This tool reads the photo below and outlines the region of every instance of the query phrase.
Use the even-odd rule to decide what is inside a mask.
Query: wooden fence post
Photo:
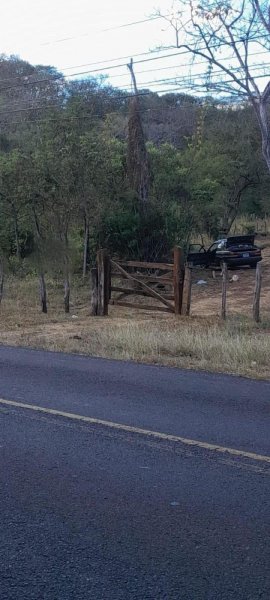
[[[192,283],[192,269],[188,266],[186,266],[185,271],[185,280],[186,300],[185,311],[185,315],[188,316],[190,315],[191,303]]]
[[[174,266],[173,270],[174,292],[175,314],[180,316],[182,309],[183,296],[184,276],[185,271],[183,264],[183,257],[182,248],[175,246],[174,249]]]
[[[255,290],[254,290],[253,311],[253,317],[254,319],[257,324],[260,320],[260,297],[261,293],[262,273],[262,268],[261,261],[257,263],[256,271]]]
[[[90,277],[91,285],[91,306],[90,313],[93,317],[97,315],[98,305],[98,274],[97,269],[96,267],[91,269]]]
[[[98,251],[97,256],[98,288],[98,295],[97,314],[100,316],[104,316],[108,315],[108,309],[110,290],[110,260],[109,255],[107,250],[103,249]]]
[[[225,320],[226,318],[226,310],[227,290],[227,271],[228,271],[226,262],[223,262],[222,265],[222,301],[221,318]]]
[[[45,279],[43,271],[41,271],[39,277],[40,297],[41,306],[42,312],[46,314],[47,312],[47,299],[46,286]],[[0,288],[1,290],[1,285]]]

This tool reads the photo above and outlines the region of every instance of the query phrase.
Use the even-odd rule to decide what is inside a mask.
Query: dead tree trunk
[[[149,198],[150,174],[150,170],[149,159],[145,139],[141,117],[139,96],[133,66],[133,62],[132,58],[130,64],[127,65],[131,75],[134,92],[134,96],[130,101],[128,124],[128,144],[127,157],[128,175],[130,186],[138,194],[139,206],[140,210],[144,213],[148,204]]]

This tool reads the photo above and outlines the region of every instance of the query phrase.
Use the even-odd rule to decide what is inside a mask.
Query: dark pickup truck
[[[199,245],[194,245],[190,246],[187,261],[194,266],[199,266],[209,268],[219,267],[224,260],[230,268],[234,267],[249,266],[252,268],[256,268],[257,263],[262,260],[261,249],[254,244],[255,239],[255,235],[239,235],[217,240],[207,249]]]

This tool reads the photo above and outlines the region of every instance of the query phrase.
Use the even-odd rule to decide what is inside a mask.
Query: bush
[[[125,259],[156,261],[166,260],[171,259],[172,251],[175,244],[179,244],[185,248],[188,246],[189,240],[192,230],[192,223],[188,211],[185,211],[176,204],[172,204],[165,209],[161,209],[153,204],[149,204],[145,213],[140,213],[131,207],[119,208],[113,213],[106,214],[101,221],[100,226],[96,234],[96,245],[99,247],[105,247],[109,249],[111,253]]]

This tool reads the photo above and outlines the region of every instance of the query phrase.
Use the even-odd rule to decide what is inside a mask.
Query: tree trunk
[[[47,295],[45,277],[43,268],[42,253],[42,243],[43,239],[42,238],[41,231],[37,215],[34,206],[32,206],[34,220],[36,232],[37,244],[37,255],[38,259],[39,277],[39,283],[40,299],[41,309],[44,314],[47,314]]]
[[[0,305],[2,300],[3,295],[4,279],[4,274],[3,263],[0,259]]]
[[[70,284],[69,275],[67,271],[65,275],[64,286],[64,305],[65,313],[67,313],[67,315],[70,311]]]
[[[184,277],[183,258],[182,249],[177,246],[174,249],[174,268],[173,272],[174,292],[174,300],[175,314],[180,316],[182,311],[183,293]]]
[[[260,262],[257,264],[256,273],[255,288],[254,292],[253,309],[253,317],[256,323],[260,322],[260,298],[261,294],[262,276],[262,265]]]
[[[97,259],[98,293],[98,297],[97,314],[100,316],[104,316],[108,315],[108,307],[110,296],[110,258],[107,250],[103,249],[97,252]]]
[[[65,240],[66,244],[64,260],[64,307],[65,313],[69,313],[70,311],[70,279],[69,266],[68,245],[67,239]]]
[[[85,279],[87,272],[88,248],[89,250],[89,223],[87,217],[85,217],[85,225],[84,240],[84,244],[83,263],[83,279]]]
[[[222,303],[221,314],[221,318],[225,320],[227,315],[227,308],[226,304],[227,298],[227,288],[228,274],[227,263],[223,261],[222,266]]]
[[[13,203],[12,205],[12,209],[14,221],[14,230],[15,238],[16,254],[18,259],[20,260],[21,258],[21,251],[19,239],[19,233],[18,218],[16,209]]]
[[[44,274],[43,272],[40,272],[39,279],[40,295],[40,299],[42,312],[46,314],[47,312],[47,296],[45,279]]]
[[[97,268],[92,268],[91,271],[91,308],[90,312],[91,316],[96,316],[98,311],[98,273]]]
[[[262,139],[262,153],[266,163],[269,173],[270,171],[270,131],[268,111],[268,103],[270,92],[270,85],[268,84],[262,97],[260,101],[259,107],[259,111],[256,112],[258,118],[261,131]]]
[[[190,267],[186,267],[185,272],[185,280],[186,296],[185,316],[190,316],[191,303],[192,285],[192,271]]]

